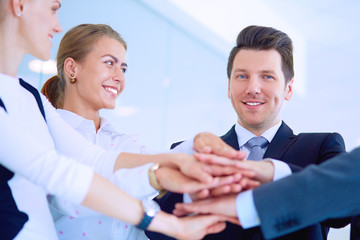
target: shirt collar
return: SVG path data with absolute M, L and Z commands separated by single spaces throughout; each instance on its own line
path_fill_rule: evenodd
M 254 137 L 256 137 L 257 136 L 242 126 L 237 122 L 235 126 L 235 131 L 237 135 L 239 146 L 240 148 L 247 143 L 247 141 Z M 267 139 L 269 143 L 271 142 L 282 123 L 282 121 L 281 121 L 275 125 L 264 132 L 261 136 L 262 136 Z
M 62 118 L 71 126 L 75 129 L 79 129 L 79 128 L 83 129 L 87 129 L 96 132 L 94 122 L 91 120 L 84 118 L 81 116 L 73 112 L 67 110 L 61 109 L 57 109 L 57 111 Z M 115 130 L 107 119 L 101 117 L 100 123 L 100 127 L 98 132 L 101 131 L 106 131 L 114 133 L 116 132 Z

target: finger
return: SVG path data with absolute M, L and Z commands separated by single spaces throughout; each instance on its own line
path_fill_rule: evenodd
M 256 174 L 254 171 L 250 170 L 242 169 L 238 169 L 237 171 L 242 174 L 243 177 L 246 178 L 253 178 L 257 175 Z
M 183 212 L 192 213 L 197 213 L 208 214 L 209 212 L 206 204 L 208 200 L 200 200 L 202 201 L 198 201 L 195 203 L 179 203 L 175 204 L 175 209 L 176 209 Z
M 212 144 L 209 145 L 206 141 L 208 141 L 214 137 L 217 138 L 210 133 L 202 132 L 204 133 L 200 133 L 195 136 L 193 146 L 194 144 L 194 150 L 198 152 L 209 153 L 211 153 L 212 149 L 211 146 Z
M 241 175 L 241 174 L 236 173 L 238 174 L 230 175 L 231 176 L 218 177 L 214 178 L 213 184 L 210 184 L 209 188 L 212 188 L 224 185 L 231 184 L 235 182 L 240 181 L 242 176 Z
M 204 183 L 208 183 L 212 182 L 213 178 L 208 169 L 203 164 L 199 163 L 196 163 L 186 168 L 181 168 L 181 171 L 189 177 L 190 177 Z
M 194 153 L 194 156 L 198 161 L 210 164 L 224 165 L 237 166 L 237 163 L 241 161 L 237 160 L 236 160 L 223 157 L 212 154 L 196 153 Z
M 226 220 L 228 222 L 241 226 L 241 224 L 238 218 L 236 217 L 227 217 Z
M 238 151 L 234 150 L 233 148 L 228 145 L 224 143 L 223 143 L 212 147 L 212 153 L 217 155 L 229 158 L 233 158 L 231 159 L 238 157 Z
M 240 160 L 244 160 L 246 159 L 248 154 L 246 152 L 242 151 L 238 151 L 231 148 L 229 148 L 226 146 L 222 147 L 224 148 L 220 148 L 217 150 L 213 150 L 212 152 L 213 154 L 221 156 L 227 158 Z
M 206 171 L 213 176 L 217 176 L 230 175 L 237 173 L 239 173 L 239 169 L 232 166 L 228 166 L 212 165 L 206 165 L 203 167 L 205 171 Z M 248 171 L 247 169 L 246 171 Z M 249 172 L 251 172 L 250 170 Z
M 204 189 L 202 190 L 201 190 L 197 196 L 197 199 L 204 199 L 208 197 L 209 197 L 210 193 L 209 189 Z
M 206 234 L 211 234 L 218 233 L 222 231 L 226 228 L 226 223 L 224 222 L 219 222 L 210 226 L 206 229 Z
M 238 183 L 234 183 L 234 184 L 227 185 L 212 189 L 211 189 L 210 193 L 212 197 L 216 197 L 228 194 L 237 193 L 241 192 L 243 189 L 243 188 L 242 184 Z
M 197 152 L 204 153 L 208 153 L 209 155 L 212 151 L 212 150 L 210 146 L 208 146 L 202 145 L 204 146 L 199 146 Z
M 208 197 L 209 197 L 210 193 L 209 189 L 203 189 L 194 193 L 191 193 L 190 196 L 193 201 L 200 199 L 204 199 Z
M 239 182 L 241 182 L 241 186 L 245 189 L 247 190 L 250 189 L 256 188 L 260 186 L 260 182 L 255 180 L 249 179 L 243 179 Z
M 192 212 L 183 211 L 178 209 L 174 209 L 173 212 L 174 215 L 180 217 L 186 216 L 187 215 L 191 213 Z
M 243 190 L 243 186 L 240 184 L 238 184 L 234 183 L 236 184 L 231 184 L 230 186 L 231 190 L 230 188 L 230 193 L 238 193 L 242 191 Z
M 210 193 L 212 197 L 214 197 L 229 194 L 231 190 L 231 186 L 229 185 L 224 185 L 226 186 L 221 186 L 210 190 Z
M 241 180 L 241 174 L 236 174 L 234 175 L 221 177 L 217 177 L 213 178 L 213 181 L 209 183 L 202 183 L 195 181 L 192 180 L 188 178 L 187 177 L 188 181 L 183 185 L 181 190 L 184 192 L 192 194 L 198 192 L 199 192 L 204 189 L 210 189 L 225 185 L 228 185 L 237 182 Z M 208 192 L 203 191 L 204 197 L 200 197 L 203 198 L 208 197 L 204 194 Z M 184 178 L 186 178 L 185 175 Z

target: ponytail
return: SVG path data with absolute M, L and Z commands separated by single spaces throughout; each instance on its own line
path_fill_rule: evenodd
M 41 90 L 41 91 L 55 108 L 62 108 L 63 106 L 64 100 L 65 82 L 60 80 L 59 76 L 55 75 L 46 81 L 43 86 Z

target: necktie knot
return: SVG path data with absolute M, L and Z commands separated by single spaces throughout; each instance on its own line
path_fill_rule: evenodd
M 266 146 L 268 142 L 265 138 L 261 136 L 262 137 L 254 137 L 252 138 L 247 142 L 250 148 L 253 148 L 255 146 L 260 146 L 262 148 Z
M 247 143 L 250 148 L 250 152 L 248 156 L 248 159 L 251 160 L 260 160 L 264 157 L 263 156 L 264 153 L 262 148 L 264 148 L 268 143 L 267 139 L 266 139 L 263 137 L 252 137 Z

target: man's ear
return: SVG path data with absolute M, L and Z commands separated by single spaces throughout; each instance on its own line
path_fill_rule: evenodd
M 77 64 L 73 58 L 69 57 L 65 59 L 64 64 L 64 70 L 65 74 L 69 79 L 72 78 L 76 78 L 77 68 Z
M 293 94 L 293 86 L 294 78 L 293 78 L 287 83 L 286 90 L 285 100 L 289 101 L 291 98 Z
M 230 79 L 228 79 L 228 98 L 230 99 L 231 98 L 230 87 Z

